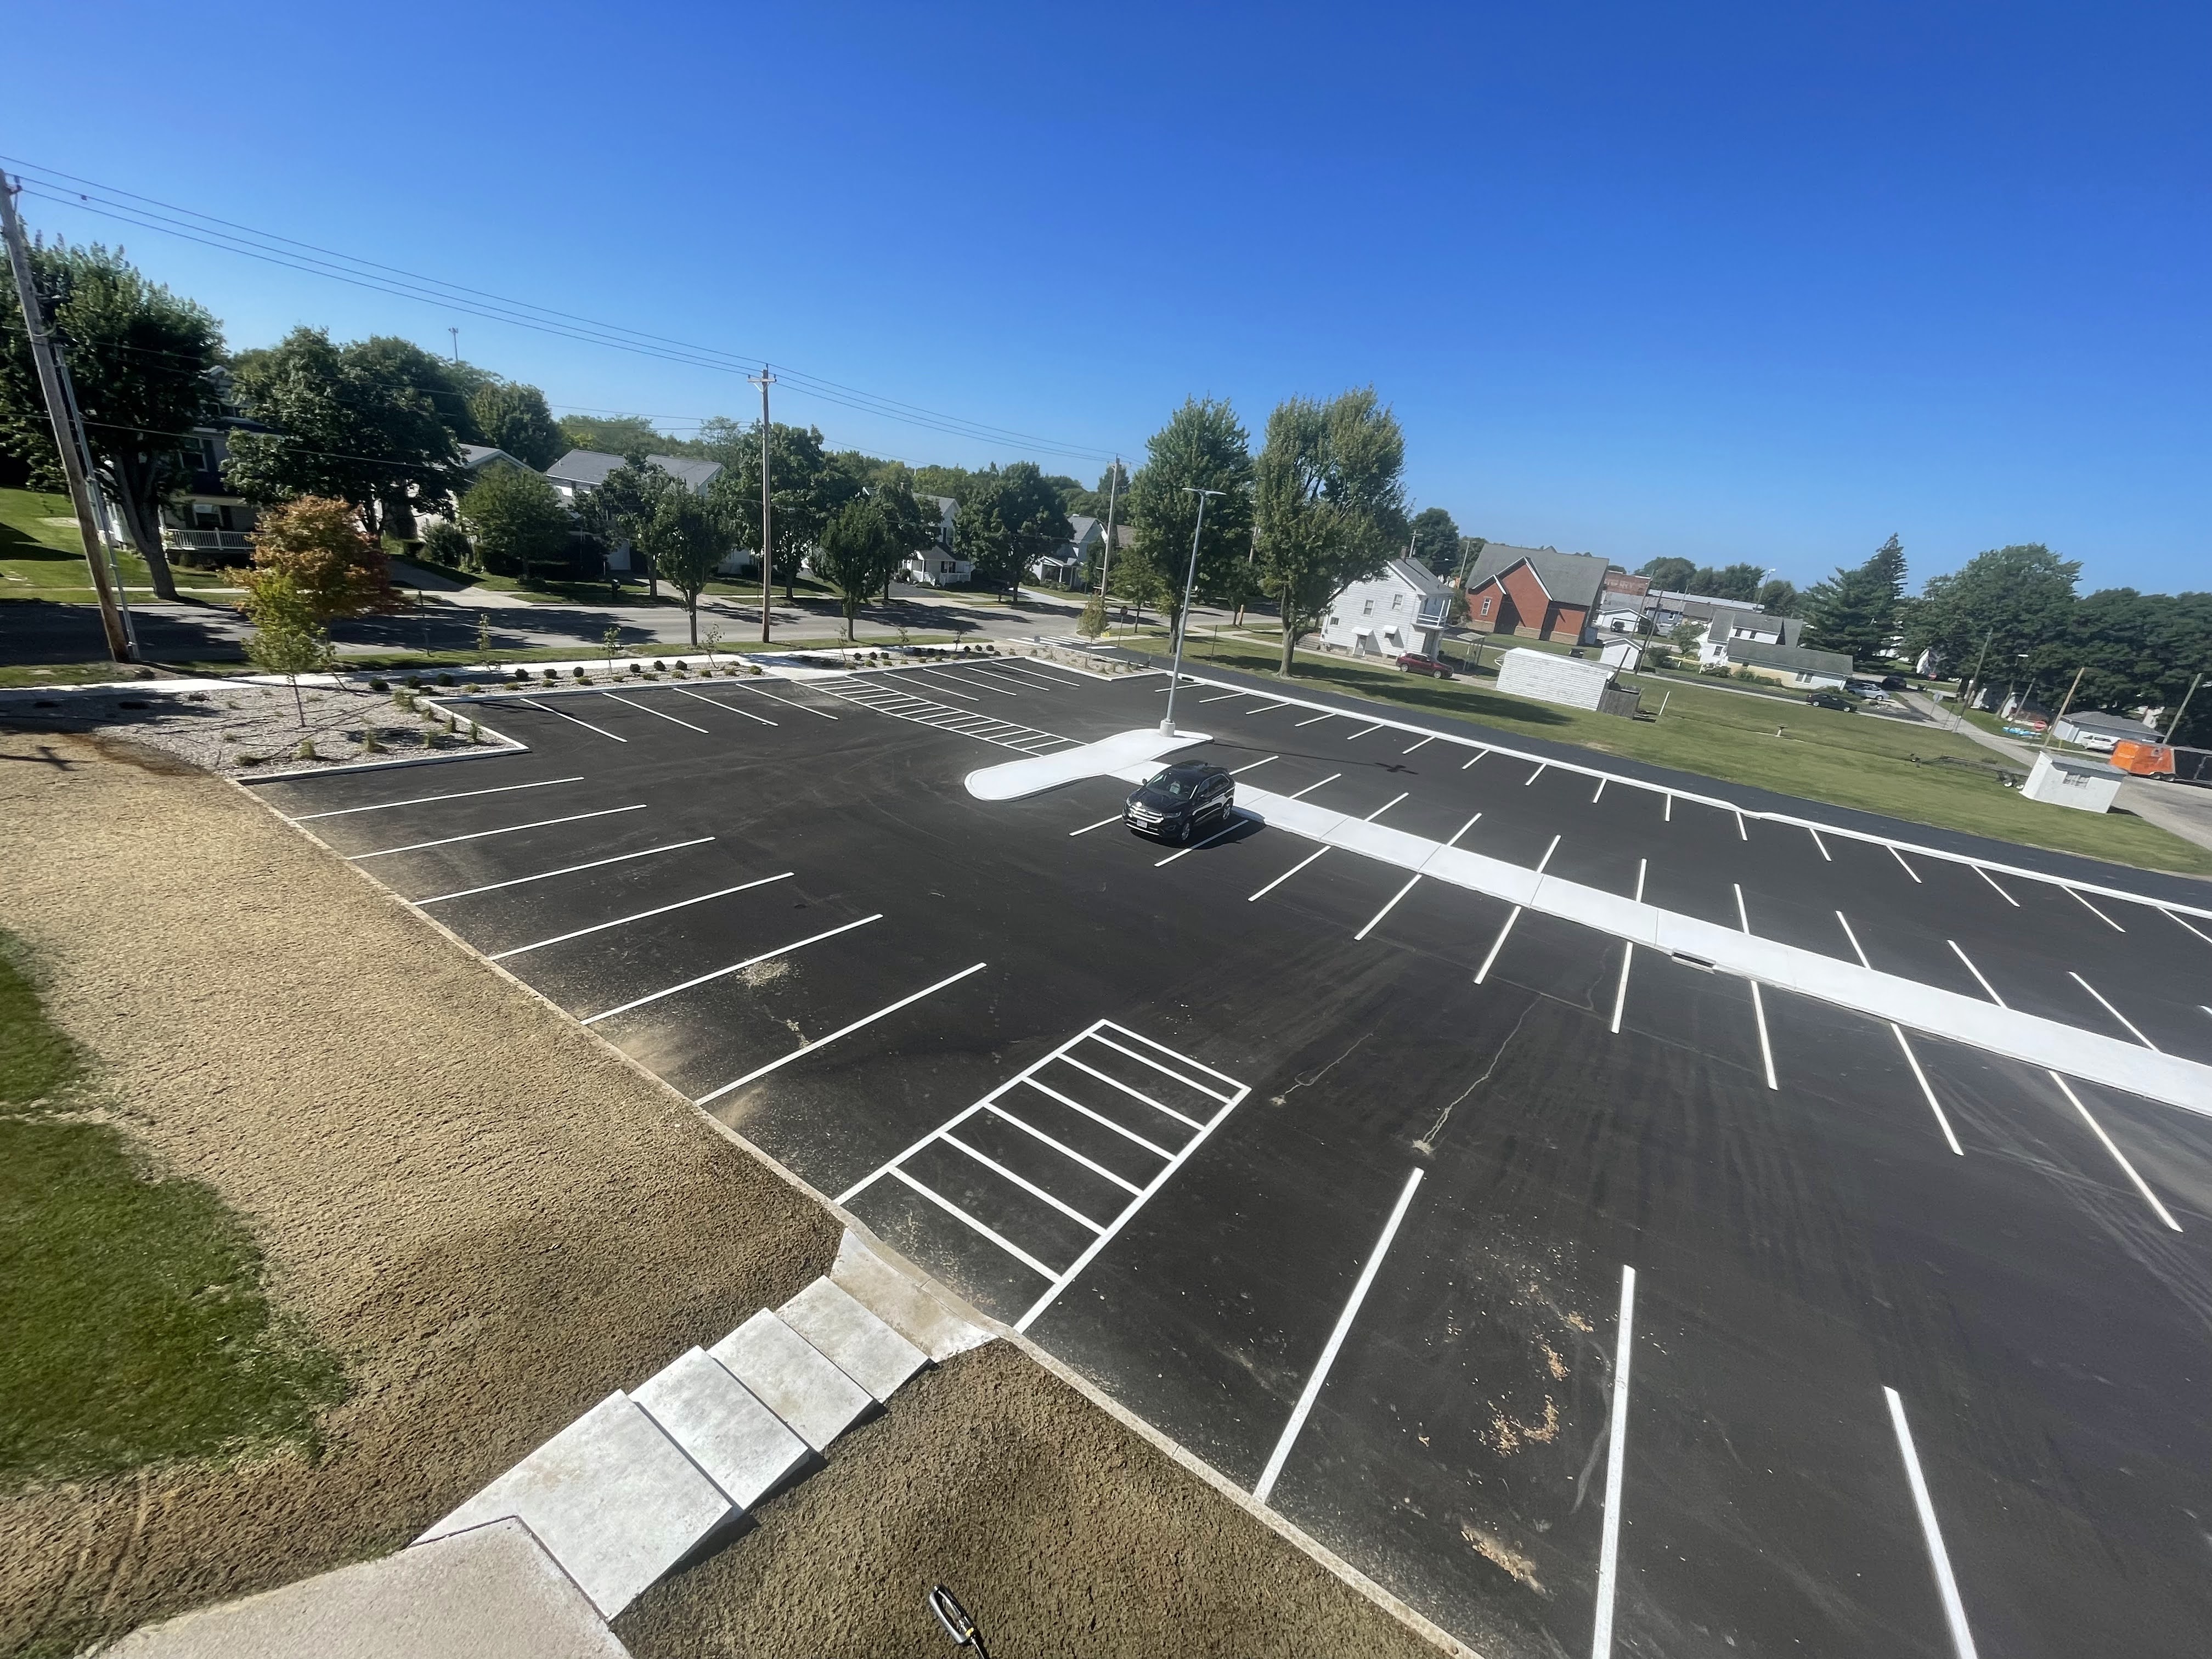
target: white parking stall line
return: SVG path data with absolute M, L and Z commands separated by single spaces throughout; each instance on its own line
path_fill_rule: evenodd
M 1990 999 L 2001 1008 L 2008 1006 L 1955 941 L 1946 940 L 1949 946 L 1960 961 L 1965 965 Z
M 1608 1659 L 1612 1647 L 1618 1576 L 1618 1559 L 1625 1472 L 1625 1455 L 1632 1352 L 1632 1329 L 1636 1273 L 1632 1266 L 1624 1265 L 1612 1386 L 1607 1475 L 1605 1485 L 1592 1659 Z
M 1541 875 L 1563 838 L 1560 834 L 1555 834 L 1538 864 L 1534 868 L 1535 873 Z
M 1287 702 L 1278 701 L 1255 708 L 1241 712 L 1247 717 L 1290 706 Z
M 1336 717 L 1333 712 L 1325 712 L 1308 719 L 1295 722 L 1294 726 L 1301 727 Z
M 1753 933 L 1748 923 L 1744 897 L 1740 883 L 1732 883 L 1740 923 L 1741 930 L 1747 935 Z
M 2018 901 L 1990 877 L 1988 872 L 1977 864 L 1970 866 L 2007 903 L 2015 908 L 2020 908 Z
M 1225 837 L 1250 820 L 1248 815 L 1241 811 L 1231 813 L 1231 821 L 1205 840 L 1183 848 L 1156 861 L 1156 869 L 1172 863 L 1193 852 L 1209 847 Z
M 883 919 L 883 913 L 878 913 L 776 948 L 737 963 L 647 994 L 580 1020 L 580 1024 L 589 1025 L 727 976 L 767 961 L 787 956 L 802 948 Z
M 1847 919 L 1839 909 L 1834 912 L 1862 967 L 1871 969 L 1871 964 L 1866 955 Z
M 1055 1278 L 1054 1269 L 927 1186 L 906 1173 L 903 1170 L 894 1167 L 885 1172 L 936 1205 L 1048 1281 Z
M 1351 741 L 1382 728 L 1379 722 L 1347 735 L 1346 741 Z
M 1372 822 L 1382 813 L 1407 798 L 1409 792 L 1403 792 L 1365 816 L 1365 821 Z
M 1674 797 L 1671 792 L 1666 792 L 1664 798 L 1664 808 L 1662 813 L 1662 822 L 1671 823 L 1671 812 Z
M 944 671 L 933 669 L 919 669 L 907 672 L 930 676 L 934 688 L 937 682 L 957 680 L 963 684 L 975 683 L 967 675 L 954 675 Z M 946 694 L 959 696 L 967 701 L 976 702 L 981 700 L 972 694 L 951 690 L 947 687 Z M 1017 695 L 1005 688 L 988 687 L 1006 695 Z
M 1435 736 L 1432 734 L 1420 738 L 1415 743 L 1401 751 L 1401 755 L 1409 755 L 1435 740 Z
M 1096 829 L 1124 821 L 1121 812 L 1117 812 L 1111 817 L 1067 832 L 1070 838 L 1087 833 Z
M 1018 1079 L 1021 1084 L 1047 1096 L 1150 1152 L 1164 1159 L 1173 1157 L 1172 1152 L 1098 1112 L 1094 1109 L 1042 1082 L 1033 1073 Z
M 1072 1054 L 1062 1054 L 1059 1062 L 1075 1067 L 1128 1096 L 1194 1130 L 1203 1127 L 1200 1121 L 1147 1096 L 1140 1091 L 1076 1058 Z M 1121 1045 L 1109 1044 L 1118 1048 Z M 1093 1039 L 1103 1042 L 1103 1038 Z
M 744 718 L 774 726 L 781 724 L 768 718 L 681 686 L 671 686 L 665 688 L 726 711 L 738 714 Z
M 1612 1034 L 1618 1035 L 1620 1030 L 1634 949 L 1633 942 L 1624 940 L 1624 953 L 1609 1028 Z
M 605 691 L 601 695 L 610 699 L 680 726 L 703 735 L 712 734 L 705 728 L 611 691 Z
M 1917 1455 L 1900 1395 L 1895 1389 L 1885 1386 L 1884 1393 L 1952 1639 L 1957 1659 L 1977 1659 L 1977 1653 L 1929 1492 Z
M 1231 769 L 1231 775 L 1238 775 L 1278 759 L 1279 756 L 1272 755 L 1242 767 Z
M 1634 902 L 1639 903 L 1643 902 L 1649 860 L 1639 858 L 1638 872 L 1633 898 Z
M 970 693 L 951 690 L 937 683 L 945 677 L 936 674 L 933 679 L 933 690 L 938 691 L 939 695 L 950 695 L 968 702 L 980 702 L 980 698 Z M 934 674 L 934 671 L 924 669 L 899 671 L 902 672 L 919 674 Z
M 1253 1492 L 1254 1499 L 1263 1504 L 1267 1504 L 1287 1459 L 1311 1411 L 1407 1212 L 1423 1176 L 1418 1167 L 1410 1173 L 1386 1223 Z
M 1487 975 L 1496 960 L 1522 911 L 1522 907 L 1516 906 L 1510 911 L 1493 943 L 1474 978 L 1474 983 L 1479 985 L 1484 983 Z
M 1832 859 L 1817 829 L 1806 826 L 1824 860 L 1829 862 L 1832 862 Z
M 644 803 L 618 808 L 606 809 L 446 837 L 353 855 L 347 855 L 347 861 L 360 861 L 541 828 L 644 810 Z
M 2168 918 L 2207 943 L 2212 943 L 2212 935 L 2209 935 L 2172 911 L 2161 908 L 2160 914 L 2166 915 Z
M 877 1182 L 890 1176 L 930 1199 L 1045 1279 L 1048 1286 L 1013 1325 L 1022 1331 L 1082 1272 L 1249 1093 L 1249 1085 L 1112 1021 L 1101 1019 L 996 1085 L 988 1093 L 878 1166 L 837 1196 L 836 1204 L 847 1206 Z M 1146 1061 L 1174 1079 L 1222 1103 L 1203 1124 L 1163 1107 L 1193 1129 L 1192 1137 L 1177 1151 L 1160 1146 L 1038 1080 L 1038 1073 L 1056 1062 L 1065 1062 L 1113 1082 L 1082 1062 L 1074 1052 L 1086 1043 L 1102 1043 Z M 1092 1243 L 1064 1268 L 1055 1268 L 1019 1246 L 987 1222 L 916 1179 L 903 1166 L 939 1140 L 943 1141 L 1094 1232 Z M 1045 1176 L 1026 1178 L 963 1140 L 957 1133 L 969 1119 L 987 1111 L 1129 1194 L 1112 1221 L 1103 1224 L 1051 1191 Z M 1161 1167 L 1142 1187 L 1066 1146 L 1000 1102 L 1024 1085 L 1121 1135 L 1159 1160 Z M 1225 1095 L 1104 1035 L 1110 1030 L 1231 1086 Z
M 702 1107 L 816 1050 L 830 1044 L 983 969 L 988 963 L 979 962 L 820 1038 L 803 1044 L 762 1066 L 695 1100 L 693 1104 Z
M 1000 1106 L 994 1102 L 985 1102 L 985 1109 L 1074 1162 L 1133 1194 L 1141 1192 L 1139 1186 Z
M 958 679 L 963 683 L 981 685 L 1000 695 L 1018 696 L 1018 691 L 1015 688 L 994 684 L 991 678 L 977 672 L 931 669 L 924 672 L 946 678 Z
M 580 776 L 538 781 L 535 782 L 416 798 L 343 809 L 333 809 L 287 817 L 287 821 L 298 823 L 333 817 L 374 811 L 581 781 Z
M 992 678 L 1002 677 L 1012 679 L 1022 685 L 1058 689 L 1079 684 L 1074 681 L 1060 680 L 1048 677 L 1007 661 L 1000 660 L 991 664 L 987 667 L 979 667 L 977 672 Z
M 489 955 L 485 960 L 496 962 L 790 878 L 795 872 L 785 872 L 777 875 L 758 878 L 690 898 L 622 917 Z
M 1486 750 L 1478 750 L 1462 767 L 1462 770 L 1468 769 L 1492 751 Z
M 517 700 L 525 705 L 584 727 L 601 736 L 620 743 L 627 744 L 627 739 L 585 720 L 560 710 L 553 708 L 534 699 L 524 697 Z
M 1213 696 L 1198 700 L 1201 706 L 1216 702 L 1232 699 L 1255 694 L 1239 690 L 1223 693 Z
M 1752 979 L 1749 982 L 1766 1085 L 1771 1090 L 1779 1090 L 1767 1025 L 1764 1017 L 1762 995 L 1759 981 Z
M 1248 902 L 1255 902 L 1323 855 L 1330 848 L 1323 847 L 1305 858 L 1248 897 Z
M 1306 794 L 1340 778 L 1343 775 L 1340 773 L 1333 774 L 1316 783 L 1309 785 L 1296 792 L 1287 799 L 1300 799 Z
M 2125 927 L 2100 909 L 2093 903 L 2077 889 L 2070 885 L 2066 885 L 2064 890 L 2074 896 L 2094 915 L 2116 931 L 2126 933 Z
M 1948 1143 L 1954 1154 L 1963 1156 L 1963 1150 L 1901 1026 L 1892 1021 L 1892 1029 L 1925 1098 L 1938 1123 Z
M 1402 885 L 1374 916 L 1354 934 L 1355 940 L 1364 940 L 1369 934 L 1413 889 L 1420 878 L 1417 872 Z
M 1530 786 L 1548 769 L 1548 763 L 1539 763 L 1536 768 L 1523 781 L 1523 787 Z
M 2144 1047 L 2154 1052 L 2160 1052 L 2154 1043 L 2130 1021 L 2077 972 L 2069 970 L 2070 977 L 2094 999 Z
M 1201 1067 L 1220 1080 L 1231 1084 L 1230 1093 L 1224 1093 L 1117 1041 L 1105 1033 L 1109 1030 L 1123 1031 L 1124 1035 L 1136 1036 L 1107 1020 L 1102 1024 L 1091 1040 L 1139 1062 L 1218 1102 L 1226 1102 L 1241 1085 L 1220 1073 Z M 1172 1116 L 1178 1116 L 1192 1127 L 1200 1127 L 1196 1121 L 1114 1080 L 1101 1074 L 1103 1081 L 1115 1082 L 1115 1086 L 1123 1089 Z M 1091 1070 L 1082 1062 L 1069 1058 L 1067 1062 Z M 1183 1059 L 1172 1050 L 1163 1050 L 1176 1059 Z M 1149 1041 L 1139 1036 L 1135 1039 L 1149 1045 Z
M 704 844 L 716 839 L 709 836 L 648 848 L 439 895 L 402 902 L 418 908 L 507 888 Z
M 1732 808 L 1741 840 L 1747 842 L 1748 838 L 1742 813 L 1740 809 Z
M 735 688 L 764 696 L 789 707 L 829 720 L 837 720 L 839 716 L 766 690 L 741 680 L 731 682 Z
M 1595 805 L 1600 800 L 1610 779 L 1606 777 L 1601 777 L 1591 798 L 1591 804 Z
M 1021 753 L 1035 753 L 1046 747 L 1074 745 L 1076 740 L 1012 721 L 997 721 L 974 710 L 961 710 L 904 692 L 886 693 L 875 684 L 855 678 L 841 682 L 821 683 L 819 688 L 824 694 L 912 723 L 953 732 Z
M 2052 1070 L 2051 1077 L 2165 1225 L 2177 1233 L 2184 1230 L 2094 1116 L 2062 1075 Z
M 1917 884 L 1922 884 L 1922 878 L 1893 843 L 1883 842 L 1894 859 Z
M 940 1142 L 950 1146 L 1086 1228 L 1094 1234 L 1103 1233 L 1103 1225 L 1035 1183 L 960 1139 L 948 1130 L 939 1137 Z

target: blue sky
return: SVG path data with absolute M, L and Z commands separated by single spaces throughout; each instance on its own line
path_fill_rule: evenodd
M 1230 397 L 1255 435 L 1278 399 L 1371 382 L 1402 419 L 1416 504 L 1446 506 L 1469 534 L 1601 552 L 1632 568 L 1656 555 L 1770 565 L 1803 585 L 1899 532 L 1917 582 L 1990 545 L 2039 539 L 2084 562 L 2084 586 L 2212 586 L 2209 7 L 2004 4 L 1327 7 L 416 6 L 32 3 L 16 8 L 18 45 L 52 72 L 13 77 L 0 152 L 171 203 L 505 295 L 744 355 L 1078 451 L 1131 453 L 1188 393 Z M 743 378 L 551 337 L 27 201 L 34 227 L 112 244 L 222 317 L 233 345 L 264 343 L 299 321 L 446 347 L 544 389 L 556 406 L 649 413 L 667 427 L 758 407 Z M 784 391 L 777 417 L 815 421 L 833 441 L 921 462 L 1030 459 L 1091 479 L 1097 459 L 899 423 Z

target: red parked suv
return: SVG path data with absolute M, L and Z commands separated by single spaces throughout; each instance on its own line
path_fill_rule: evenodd
M 1401 654 L 1395 660 L 1396 666 L 1404 672 L 1425 674 L 1439 678 L 1449 679 L 1454 678 L 1452 671 L 1441 660 L 1415 653 Z

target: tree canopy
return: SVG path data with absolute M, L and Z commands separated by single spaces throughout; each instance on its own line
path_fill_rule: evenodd
M 531 565 L 565 560 L 574 518 L 556 489 L 539 474 L 501 465 L 487 469 L 462 497 L 458 508 L 459 520 L 473 539 L 477 557 L 483 568 L 495 574 L 527 576 Z
M 1957 571 L 1930 579 L 1906 612 L 1905 630 L 1908 650 L 1929 651 L 1949 669 L 1971 677 L 1979 663 L 1985 683 L 2014 684 L 2025 683 L 2026 657 L 2064 635 L 2072 620 L 2079 562 L 2064 561 L 2040 543 L 2013 545 L 1979 553 Z
M 285 618 L 302 613 L 315 628 L 334 619 L 391 608 L 397 603 L 386 557 L 380 547 L 361 532 L 349 504 L 335 499 L 304 497 L 269 508 L 259 515 L 252 537 L 254 550 L 251 565 L 236 574 L 247 595 L 242 607 L 258 625 L 265 614 Z
M 1018 460 L 1002 470 L 995 465 L 967 477 L 967 495 L 956 497 L 960 505 L 955 525 L 956 552 L 975 564 L 976 574 L 986 581 L 1013 591 L 1028 561 L 1066 541 L 1073 532 L 1058 490 L 1033 463 Z
M 772 428 L 769 467 L 774 578 L 784 583 L 787 600 L 792 597 L 800 566 L 814 546 L 832 514 L 860 494 L 864 480 L 842 463 L 834 463 L 819 429 L 775 423 Z M 758 427 L 718 417 L 702 427 L 702 443 L 708 455 L 724 465 L 714 488 L 735 544 L 760 553 L 760 435 Z
M 1415 561 L 1439 576 L 1449 577 L 1457 574 L 1462 556 L 1462 536 L 1450 513 L 1441 507 L 1431 507 L 1413 516 L 1410 527 Z
M 853 640 L 859 606 L 886 585 L 912 548 L 905 544 L 908 532 L 877 499 L 857 499 L 838 508 L 823 528 L 815 558 L 816 573 L 836 590 L 841 601 L 846 639 Z
M 1905 559 L 1899 540 L 1894 534 L 1862 565 L 1850 569 L 1841 568 L 1805 594 L 1803 641 L 1808 647 L 1849 654 L 1856 661 L 1865 661 L 1887 655 L 1897 639 L 1905 581 Z
M 1402 478 L 1405 441 L 1398 422 L 1370 387 L 1346 392 L 1328 403 L 1294 397 L 1273 410 L 1255 471 L 1255 507 L 1262 584 L 1279 601 L 1283 627 L 1279 673 L 1292 674 L 1297 639 L 1317 623 L 1332 601 L 1351 581 L 1380 572 L 1395 550 L 1406 527 Z
M 732 545 L 731 526 L 710 501 L 678 481 L 658 491 L 640 530 L 639 544 L 646 550 L 655 573 L 676 587 L 685 603 L 692 646 L 698 647 L 697 599 Z
M 1238 578 L 1253 562 L 1253 464 L 1247 434 L 1227 400 L 1190 398 L 1147 443 L 1147 459 L 1129 486 L 1126 518 L 1133 531 L 1133 544 L 1122 560 L 1148 565 L 1158 574 L 1164 592 L 1154 602 L 1166 613 L 1171 628 L 1182 611 L 1189 572 L 1194 532 L 1199 532 L 1195 591 L 1210 598 L 1231 592 Z M 1206 501 L 1200 532 L 1197 488 L 1223 492 Z
M 161 540 L 160 507 L 188 480 L 192 463 L 183 452 L 193 428 L 213 418 L 219 404 L 212 374 L 223 351 L 219 324 L 202 307 L 149 281 L 116 250 L 56 244 L 33 246 L 29 252 L 33 277 L 75 392 L 99 482 L 120 514 L 125 532 L 148 564 L 155 591 L 166 599 L 178 597 Z M 58 489 L 62 480 L 50 422 L 21 313 L 12 305 L 0 307 L 0 447 L 29 464 L 33 485 Z
M 502 450 L 540 472 L 557 460 L 568 447 L 540 390 L 535 386 L 495 380 L 475 391 L 468 398 L 468 408 L 483 435 L 480 441 Z
M 301 495 L 346 501 L 372 535 L 392 526 L 413 509 L 442 510 L 469 481 L 459 464 L 454 427 L 466 416 L 466 405 L 434 359 L 404 342 L 378 339 L 338 346 L 324 330 L 297 328 L 276 347 L 240 357 L 234 379 L 249 412 L 273 430 L 232 433 L 225 474 L 234 489 L 251 501 L 270 506 Z M 417 382 L 425 365 L 446 391 Z

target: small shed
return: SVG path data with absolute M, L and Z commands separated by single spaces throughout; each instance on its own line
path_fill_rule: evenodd
M 1499 659 L 1498 687 L 1500 691 L 1606 714 L 1634 716 L 1640 705 L 1639 693 L 1618 688 L 1611 665 L 1523 647 L 1509 650 Z
M 2039 754 L 2021 792 L 2027 799 L 2097 813 L 2106 813 L 2114 806 L 2119 786 L 2127 775 L 2110 764 L 2070 757 L 2057 756 L 2046 751 Z
M 1617 672 L 1635 672 L 1639 669 L 1646 642 L 1639 638 L 1619 638 L 1605 641 L 1600 651 L 1599 659 L 1601 663 Z

